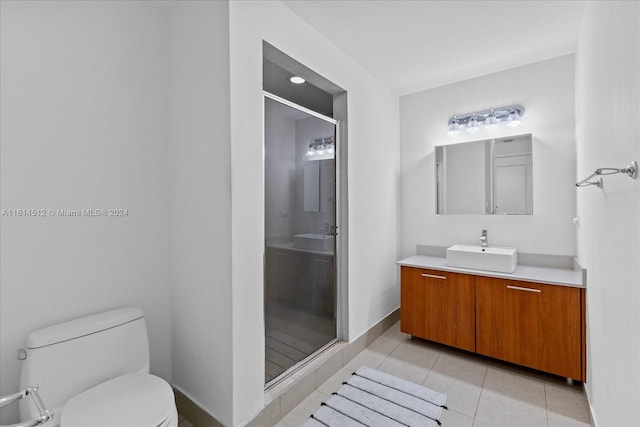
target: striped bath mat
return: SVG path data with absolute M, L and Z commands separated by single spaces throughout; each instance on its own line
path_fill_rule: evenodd
M 361 366 L 342 387 L 329 398 L 305 423 L 302 427 L 362 427 L 362 425 L 373 427 L 400 427 L 404 426 L 417 427 L 432 426 L 436 427 L 441 424 L 439 420 L 446 403 L 447 398 L 446 394 L 440 393 L 419 385 L 367 367 Z

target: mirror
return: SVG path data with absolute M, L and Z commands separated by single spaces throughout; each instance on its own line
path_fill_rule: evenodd
M 521 215 L 533 215 L 532 143 L 532 134 L 522 135 L 463 143 L 435 147 L 436 203 L 436 214 Z
M 333 208 L 335 189 L 334 171 L 335 167 L 335 159 L 323 159 L 315 161 L 306 161 L 304 164 L 304 211 L 309 212 L 330 212 Z

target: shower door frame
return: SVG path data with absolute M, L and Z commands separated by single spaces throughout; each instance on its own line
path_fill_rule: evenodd
M 334 173 L 335 177 L 334 212 L 335 230 L 333 235 L 335 236 L 334 245 L 334 271 L 333 271 L 335 287 L 334 291 L 335 299 L 334 315 L 336 320 L 336 329 L 335 333 L 336 337 L 314 352 L 309 355 L 301 361 L 292 366 L 265 384 L 265 391 L 275 386 L 288 377 L 302 368 L 326 350 L 335 344 L 341 339 L 344 332 L 342 303 L 343 295 L 341 288 L 340 272 L 343 265 L 340 248 L 340 233 L 341 225 L 340 221 L 341 191 L 340 174 L 341 170 L 339 150 L 340 152 L 340 121 L 322 114 L 264 90 L 263 91 L 263 109 L 267 98 L 330 123 L 334 124 L 335 151 L 334 149 L 335 163 Z M 263 150 L 266 150 L 264 138 L 265 137 L 263 132 Z M 266 182 L 266 177 L 263 177 L 263 182 Z M 265 114 L 263 110 L 263 119 Z

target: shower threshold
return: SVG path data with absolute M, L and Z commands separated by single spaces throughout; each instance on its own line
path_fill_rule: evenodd
M 265 394 L 273 392 L 280 385 L 286 382 L 296 373 L 302 370 L 338 344 L 343 342 L 336 338 L 326 344 L 311 354 L 307 357 L 272 379 L 265 384 Z

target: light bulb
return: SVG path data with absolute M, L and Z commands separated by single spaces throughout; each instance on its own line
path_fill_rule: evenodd
M 291 78 L 290 76 L 290 82 L 294 83 L 295 84 L 300 84 L 305 83 L 305 79 L 301 78 L 303 77 L 296 76 L 292 76 Z
M 479 130 L 478 122 L 476 118 L 475 113 L 469 120 L 467 124 L 467 132 L 471 134 L 476 134 Z
M 498 129 L 498 122 L 496 118 L 493 110 L 492 109 L 490 113 L 485 121 L 485 128 L 491 131 Z
M 460 130 L 458 120 L 457 118 L 454 118 L 454 120 L 449 126 L 448 131 L 448 135 L 452 137 L 458 136 L 460 134 Z
M 515 128 L 521 124 L 521 118 L 518 112 L 514 111 L 509 114 L 507 121 L 507 126 L 511 128 Z

